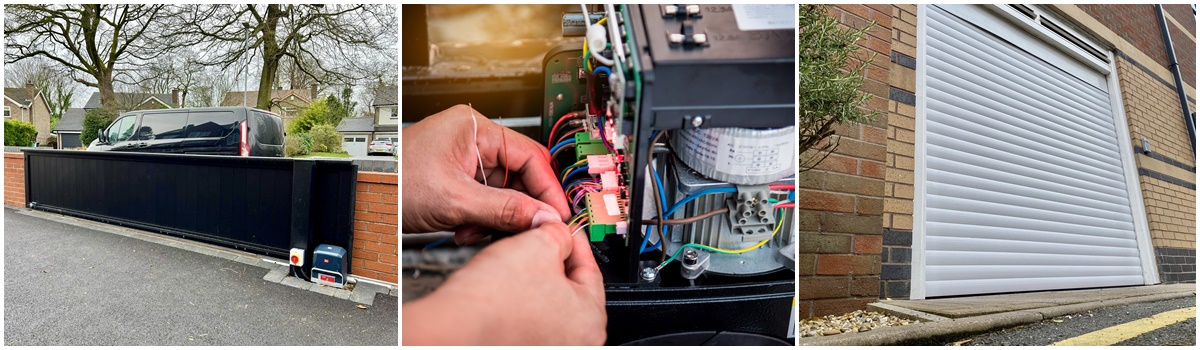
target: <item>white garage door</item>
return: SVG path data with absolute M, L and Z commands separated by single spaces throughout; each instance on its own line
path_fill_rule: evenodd
M 1114 118 L 1105 74 L 1092 69 L 982 7 L 962 5 L 929 6 L 926 11 L 924 223 L 924 293 L 925 297 L 1144 284 L 1143 269 L 1118 136 Z
M 345 136 L 343 140 L 343 149 L 347 151 L 352 157 L 357 157 L 366 156 L 367 154 L 368 141 L 366 136 Z

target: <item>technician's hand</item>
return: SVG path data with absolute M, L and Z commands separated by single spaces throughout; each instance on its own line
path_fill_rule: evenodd
M 402 162 L 404 168 L 402 225 L 404 232 L 429 232 L 445 230 L 456 230 L 455 241 L 461 245 L 469 244 L 484 237 L 485 228 L 514 232 L 521 232 L 549 221 L 561 222 L 570 218 L 567 201 L 550 163 L 550 157 L 545 147 L 523 135 L 494 123 L 465 105 L 457 105 L 404 129 Z M 486 172 L 480 173 L 480 161 L 476 153 L 477 146 Z M 473 112 L 478 129 L 477 140 L 471 118 Z M 497 188 L 504 185 L 506 167 L 509 171 L 506 188 Z M 486 173 L 488 187 L 481 183 Z
M 403 306 L 403 345 L 599 345 L 606 339 L 605 299 L 602 278 L 584 234 L 571 237 L 565 224 L 553 222 L 489 245 L 462 268 L 450 276 L 444 284 L 428 296 Z

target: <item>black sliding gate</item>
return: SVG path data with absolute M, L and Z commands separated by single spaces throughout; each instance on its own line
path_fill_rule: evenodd
M 25 150 L 26 204 L 29 208 L 65 214 L 147 230 L 286 259 L 291 248 L 304 248 L 307 256 L 305 270 L 311 266 L 311 252 L 320 244 L 338 245 L 351 252 L 353 221 L 357 167 L 347 160 L 314 160 L 275 158 L 55 150 Z

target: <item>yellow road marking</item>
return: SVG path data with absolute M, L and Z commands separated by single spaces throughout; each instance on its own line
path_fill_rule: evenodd
M 1161 313 L 1145 318 L 1095 331 L 1055 343 L 1054 346 L 1109 346 L 1164 327 L 1189 319 L 1196 317 L 1196 307 L 1190 307 Z

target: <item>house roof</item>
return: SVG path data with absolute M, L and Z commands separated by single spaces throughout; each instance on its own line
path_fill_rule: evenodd
M 381 125 L 374 125 L 374 131 L 377 132 L 398 132 L 399 128 L 397 124 L 383 124 Z
M 28 96 L 28 90 L 22 87 L 23 88 L 4 88 L 4 95 L 10 99 L 21 105 L 26 105 L 25 101 L 30 100 L 38 94 L 40 94 L 40 91 L 35 92 L 35 96 Z
M 397 100 L 398 88 L 395 86 L 389 86 L 384 88 L 377 92 L 372 103 L 372 107 L 379 106 L 393 105 L 397 105 Z
M 63 115 L 56 127 L 51 132 L 81 132 L 85 113 L 84 108 L 69 108 Z
M 135 103 L 139 105 L 152 98 L 155 99 L 171 108 L 175 108 L 179 107 L 172 103 L 173 98 L 171 93 L 159 94 L 132 92 L 117 92 L 113 94 L 117 100 L 126 102 Z M 94 109 L 101 108 L 99 92 L 94 92 L 85 104 L 83 109 Z
M 374 132 L 374 118 L 366 117 L 368 118 L 344 118 L 339 124 L 336 129 L 339 132 Z
M 245 95 L 245 101 L 249 104 L 255 104 L 252 102 L 257 101 L 258 90 L 252 91 L 233 91 L 226 93 L 221 103 L 221 106 L 241 106 L 243 103 L 243 95 Z M 292 90 L 272 90 L 272 101 L 280 101 L 290 96 L 294 96 L 306 102 L 311 103 L 312 101 L 309 90 L 301 89 L 296 89 Z

